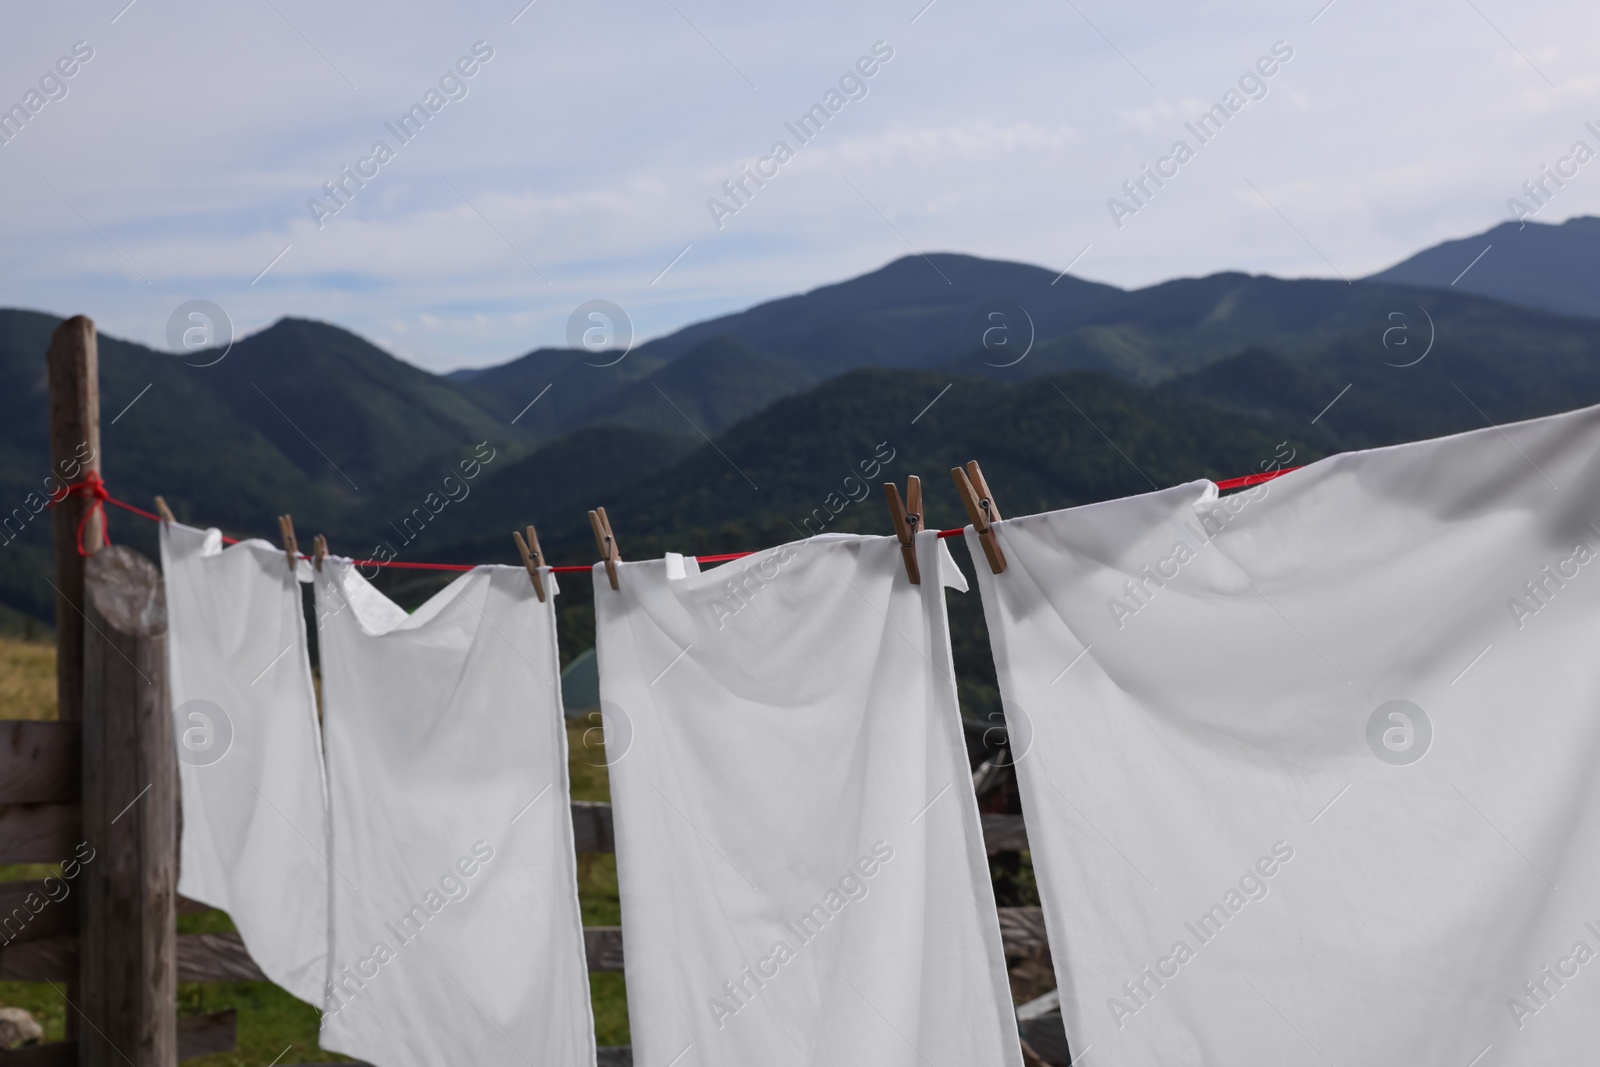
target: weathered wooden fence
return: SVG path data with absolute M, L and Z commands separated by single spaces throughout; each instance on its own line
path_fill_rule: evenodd
M 50 981 L 66 996 L 66 1041 L 0 1052 L 0 1067 L 105 1067 L 126 1062 L 134 1067 L 169 1067 L 180 1058 L 234 1047 L 234 1013 L 177 1019 L 176 982 L 191 979 L 176 928 L 178 782 L 166 677 L 166 609 L 160 576 L 153 563 L 127 548 L 104 549 L 104 518 L 91 493 L 75 492 L 54 503 L 58 721 L 0 721 L 0 864 L 58 864 L 62 874 L 36 881 L 0 884 L 0 979 Z M 51 471 L 64 482 L 89 483 L 101 473 L 97 343 L 93 322 L 77 316 L 58 327 L 48 353 Z
M 160 576 L 152 562 L 124 547 L 102 549 L 103 518 L 86 495 L 71 495 L 55 507 L 59 719 L 55 721 L 0 721 L 0 864 L 61 863 L 61 877 L 0 884 L 0 979 L 55 983 L 67 997 L 67 1040 L 0 1053 L 0 1067 L 173 1067 L 177 1060 L 235 1047 L 234 1012 L 179 1018 L 176 1013 L 177 982 L 266 981 L 237 934 L 176 934 L 176 916 L 206 907 L 178 896 L 179 787 L 166 675 L 166 612 Z M 58 328 L 49 351 L 52 463 L 88 455 L 76 480 L 100 469 L 97 343 L 93 323 L 79 316 Z M 571 807 L 578 853 L 614 852 L 611 805 L 576 801 Z M 1032 954 L 1046 943 L 1039 908 L 1001 908 L 1000 923 L 1007 956 Z M 623 970 L 621 927 L 589 927 L 584 934 L 590 971 Z M 1020 815 L 983 815 L 986 847 L 991 854 L 1028 848 Z

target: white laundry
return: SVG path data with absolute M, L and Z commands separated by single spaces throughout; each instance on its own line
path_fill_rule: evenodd
M 523 568 L 479 567 L 462 575 L 410 615 L 387 599 L 347 560 L 331 558 L 317 579 L 317 598 L 332 820 L 331 982 L 321 1046 L 386 1067 L 430 1067 L 455 1063 L 494 1067 L 593 1067 L 596 1056 L 576 874 L 556 642 L 553 575 L 543 575 L 548 601 L 540 603 Z
M 180 764 L 183 824 L 178 892 L 228 912 L 254 961 L 270 979 L 304 1001 L 321 1006 L 325 978 L 328 929 L 325 795 L 321 744 L 307 650 L 301 591 L 282 550 L 258 539 L 223 548 L 220 532 L 163 522 L 160 537 L 168 617 L 169 681 Z
M 942 544 L 926 533 L 918 538 L 923 585 L 911 586 L 892 538 L 828 535 L 765 551 L 702 574 L 691 560 L 621 563 L 618 591 L 595 569 L 597 642 L 606 743 L 615 818 L 634 1062 L 651 1067 L 855 1067 L 1020 1067 L 1021 1061 L 983 841 L 959 722 L 944 601 L 944 583 L 965 586 Z
M 1600 1028 L 1600 410 L 1331 458 L 1231 497 L 1203 480 L 1152 494 L 997 523 L 1007 570 L 977 567 L 1003 698 L 1018 752 L 1023 803 L 1071 1045 L 1100 1067 L 1409 1064 L 1454 1067 L 1591 1062 Z

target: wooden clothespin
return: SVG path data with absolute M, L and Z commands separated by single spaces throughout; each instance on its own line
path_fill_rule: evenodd
M 314 567 L 319 573 L 322 569 L 323 561 L 329 555 L 327 541 L 324 535 L 319 534 L 314 537 L 312 559 Z
M 1006 568 L 1006 560 L 992 528 L 992 523 L 1002 518 L 977 461 L 970 461 L 966 469 L 952 468 L 952 478 L 974 528 L 978 535 L 993 574 L 1002 573 Z
M 281 537 L 286 553 L 289 568 L 291 573 L 295 571 L 299 553 L 291 515 L 284 514 L 278 517 Z
M 158 495 L 155 499 L 156 510 L 164 523 L 171 524 L 176 521 L 174 516 L 163 497 Z
M 532 584 L 541 603 L 545 601 L 545 591 L 539 569 L 543 565 L 542 554 L 534 525 L 527 525 L 526 530 L 526 540 L 518 531 L 513 531 L 513 537 L 524 565 L 528 571 Z
M 617 544 L 603 506 L 589 512 L 589 518 L 602 559 L 605 565 L 612 590 L 619 590 L 616 565 L 621 560 Z
M 910 475 L 908 481 L 904 503 L 895 482 L 886 482 L 883 487 L 910 583 L 914 585 L 920 585 L 920 572 L 917 560 L 914 538 L 922 524 L 922 494 L 919 476 Z

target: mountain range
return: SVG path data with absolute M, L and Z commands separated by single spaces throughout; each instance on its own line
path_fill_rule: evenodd
M 1296 463 L 1339 451 L 1453 432 L 1600 401 L 1600 218 L 1511 225 L 1433 247 L 1362 281 L 1294 280 L 1227 272 L 1128 291 L 1023 264 L 952 254 L 907 256 L 868 274 L 687 327 L 623 353 L 541 348 L 500 366 L 436 375 L 409 365 L 336 325 L 287 318 L 221 352 L 172 355 L 101 335 L 103 471 L 114 494 L 145 506 L 160 492 L 184 521 L 270 537 L 277 513 L 293 513 L 303 541 L 326 531 L 335 551 L 363 557 L 385 548 L 406 561 L 516 561 L 509 530 L 535 522 L 552 561 L 577 564 L 594 558 L 585 510 L 607 504 L 625 558 L 673 550 L 703 553 L 761 547 L 820 530 L 889 531 L 878 481 L 919 473 L 927 483 L 929 523 L 964 522 L 944 472 L 969 458 L 980 460 L 1006 514 L 1063 507 L 1194 479 L 1249 473 L 1292 450 Z M 58 318 L 38 312 L 0 309 L 0 627 L 50 621 L 49 517 L 32 515 L 24 501 L 48 473 L 44 353 Z M 962 681 L 981 705 L 993 682 L 974 604 L 953 616 Z M 563 654 L 583 648 L 591 619 L 583 576 L 564 576 Z M 386 577 L 392 596 L 415 603 L 442 580 L 413 572 Z M 112 535 L 153 553 L 151 526 L 113 511 Z
M 1372 276 L 1369 280 L 1437 288 L 1454 288 L 1507 302 L 1568 315 L 1600 316 L 1600 217 L 1576 217 L 1558 225 L 1508 221 L 1480 235 L 1440 243 Z

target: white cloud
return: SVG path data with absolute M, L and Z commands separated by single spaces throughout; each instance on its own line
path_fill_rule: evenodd
M 663 4 L 536 4 L 511 24 L 523 1 L 336 6 L 293 0 L 221 8 L 194 0 L 145 0 L 123 13 L 81 0 L 38 8 L 0 37 L 0 103 L 15 98 L 75 40 L 90 40 L 96 56 L 0 155 L 0 262 L 7 304 L 93 314 L 106 330 L 157 344 L 171 309 L 193 296 L 215 300 L 251 329 L 289 313 L 335 320 L 430 368 L 495 362 L 562 339 L 571 308 L 596 296 L 623 304 L 643 336 L 874 268 L 914 248 L 963 251 L 1060 267 L 1091 245 L 1074 271 L 1127 286 L 1225 269 L 1333 276 L 1326 259 L 1353 276 L 1506 218 L 1505 198 L 1583 135 L 1584 120 L 1600 121 L 1600 9 L 1572 0 L 1516 6 L 1505 0 L 1379 6 L 1341 0 L 1311 24 L 1319 4 L 1164 3 L 1139 9 L 1102 0 L 1002 0 L 981 6 L 942 0 L 911 24 L 922 3 L 825 1 L 801 12 L 710 0 Z M 896 52 L 855 100 L 721 231 L 704 203 L 880 39 Z M 1251 103 L 1121 230 L 1111 223 L 1105 203 L 1280 39 L 1295 49 L 1263 100 Z M 478 39 L 496 56 L 326 227 L 318 231 L 305 204 Z M 1540 219 L 1600 212 L 1600 175 L 1584 169 Z M 256 284 L 252 279 L 288 244 L 291 250 Z

